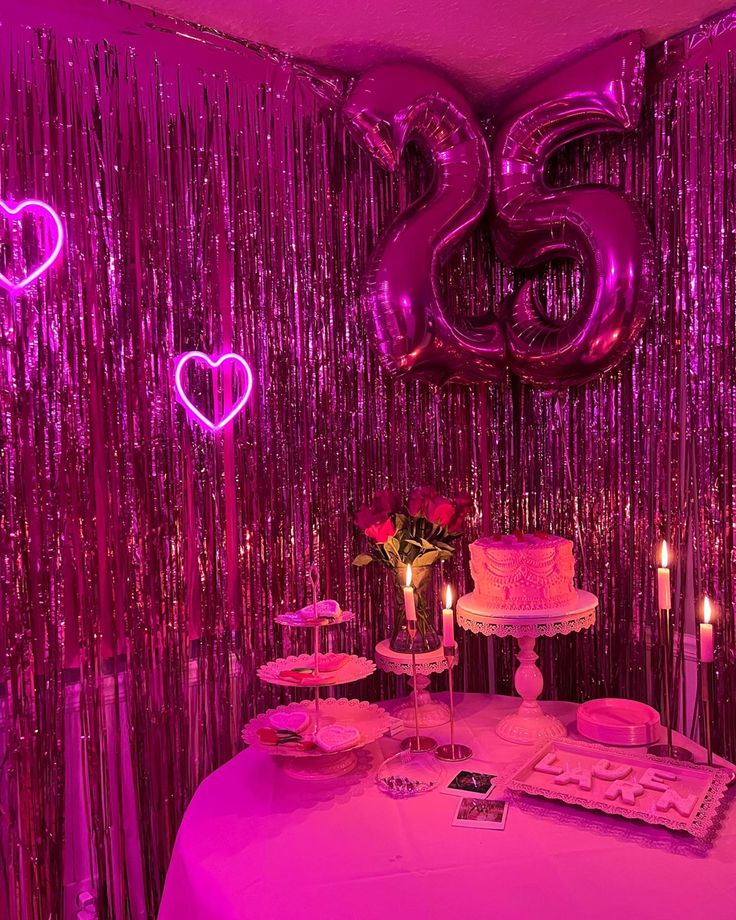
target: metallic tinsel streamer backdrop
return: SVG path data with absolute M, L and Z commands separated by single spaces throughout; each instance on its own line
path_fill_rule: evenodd
M 126 859 L 109 817 L 119 806 L 112 784 L 125 698 L 149 913 L 155 910 L 178 822 L 199 780 L 238 750 L 242 720 L 282 697 L 253 678 L 256 665 L 271 656 L 298 651 L 298 642 L 273 625 L 273 611 L 306 600 L 306 574 L 312 554 L 320 558 L 324 591 L 358 612 L 357 623 L 334 638 L 366 655 L 386 633 L 393 595 L 384 573 L 349 566 L 361 544 L 350 513 L 379 487 L 406 489 L 421 482 L 473 492 L 479 509 L 470 532 L 539 527 L 575 537 L 581 584 L 601 596 L 599 622 L 588 634 L 545 641 L 542 656 L 549 694 L 577 700 L 606 694 L 661 701 L 646 646 L 654 628 L 654 544 L 665 534 L 673 545 L 676 628 L 692 632 L 695 599 L 707 588 L 718 602 L 715 736 L 721 752 L 736 755 L 733 579 L 736 287 L 734 32 L 732 18 L 652 51 L 648 105 L 636 136 L 586 141 L 556 157 L 557 179 L 608 183 L 632 193 L 648 213 L 658 245 L 658 297 L 653 316 L 632 358 L 611 375 L 555 398 L 521 385 L 435 388 L 382 374 L 364 331 L 358 305 L 362 270 L 382 229 L 421 189 L 427 167 L 411 156 L 400 176 L 388 177 L 347 136 L 338 114 L 343 82 L 260 50 L 123 10 L 135 54 L 115 29 L 104 42 L 33 28 L 4 28 L 0 40 L 0 196 L 39 196 L 61 211 L 68 237 L 61 267 L 17 299 L 0 297 L 0 664 L 7 693 L 3 708 L 0 900 L 7 894 L 11 916 L 59 917 L 63 867 L 66 686 L 80 682 L 83 766 L 100 916 L 128 915 Z M 256 370 L 255 396 L 229 433 L 216 439 L 188 421 L 172 392 L 172 357 L 189 348 L 239 350 Z M 495 259 L 486 225 L 445 272 L 446 296 L 457 309 L 480 313 L 496 304 L 519 280 Z M 565 264 L 537 275 L 561 315 L 575 308 L 579 289 L 576 271 Z M 466 689 L 487 690 L 486 645 L 478 636 L 462 638 L 462 672 Z M 500 690 L 509 692 L 513 663 L 510 640 L 494 643 Z M 392 679 L 378 676 L 361 692 L 377 697 L 400 692 Z M 465 546 L 449 574 L 463 590 L 469 581 Z

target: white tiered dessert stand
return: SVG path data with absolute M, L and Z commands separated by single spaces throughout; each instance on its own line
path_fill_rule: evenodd
M 344 664 L 338 670 L 321 671 L 320 662 L 324 657 L 321 652 L 321 629 L 342 625 L 353 620 L 354 614 L 348 611 L 339 611 L 335 601 L 317 601 L 317 580 L 314 565 L 311 571 L 314 598 L 313 604 L 294 612 L 281 614 L 274 619 L 280 626 L 313 629 L 314 652 L 267 662 L 258 669 L 257 676 L 263 681 L 273 685 L 314 691 L 314 698 L 310 701 L 280 706 L 254 717 L 244 728 L 242 738 L 250 745 L 279 758 L 289 775 L 305 779 L 324 779 L 350 773 L 357 764 L 355 750 L 371 743 L 387 731 L 390 724 L 390 715 L 379 706 L 354 699 L 320 699 L 320 689 L 359 681 L 375 671 L 375 662 L 356 655 L 346 655 Z M 273 713 L 301 711 L 310 716 L 312 735 L 321 727 L 332 724 L 355 728 L 360 734 L 349 747 L 332 752 L 316 749 L 301 751 L 286 744 L 281 745 L 263 744 L 258 735 L 259 730 L 269 727 L 269 718 Z M 281 675 L 296 668 L 312 672 L 308 683 L 301 683 Z M 325 607 L 333 610 L 333 616 L 322 616 Z
M 410 695 L 393 713 L 394 717 L 399 719 L 407 726 L 415 726 L 414 696 L 416 695 L 419 728 L 424 729 L 447 723 L 450 719 L 450 708 L 441 701 L 432 698 L 428 689 L 431 674 L 447 671 L 447 660 L 442 646 L 432 652 L 416 653 L 416 677 L 412 680 L 412 659 L 410 653 L 394 651 L 390 647 L 390 640 L 386 639 L 377 644 L 375 648 L 375 664 L 381 671 L 409 677 L 412 687 Z
M 543 712 L 538 700 L 543 688 L 543 675 L 536 663 L 538 658 L 535 649 L 536 639 L 541 636 L 563 635 L 589 628 L 595 621 L 598 598 L 589 592 L 577 590 L 578 603 L 556 613 L 549 609 L 541 613 L 528 612 L 490 611 L 476 601 L 470 593 L 457 601 L 457 621 L 459 626 L 471 632 L 488 636 L 514 636 L 519 648 L 517 656 L 519 663 L 514 676 L 514 685 L 522 700 L 518 710 L 501 719 L 496 729 L 498 735 L 505 740 L 519 744 L 534 744 L 564 736 L 567 730 L 557 718 Z

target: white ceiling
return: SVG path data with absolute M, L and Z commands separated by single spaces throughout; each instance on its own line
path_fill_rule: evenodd
M 390 60 L 411 59 L 433 63 L 451 73 L 478 104 L 488 103 L 535 73 L 627 30 L 642 29 L 647 46 L 687 29 L 714 14 L 733 6 L 733 0 L 586 0 L 440 0 L 222 0 L 139 0 L 141 5 L 273 47 L 320 64 L 350 72 L 360 72 L 377 63 Z

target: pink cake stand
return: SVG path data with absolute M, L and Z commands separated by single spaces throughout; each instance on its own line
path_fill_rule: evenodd
M 457 624 L 466 630 L 488 636 L 514 636 L 519 648 L 517 656 L 519 664 L 514 677 L 515 688 L 522 699 L 519 709 L 501 720 L 496 729 L 498 735 L 505 740 L 519 744 L 536 744 L 566 735 L 566 729 L 558 719 L 544 712 L 537 701 L 543 690 L 543 675 L 536 663 L 538 658 L 535 649 L 536 639 L 541 636 L 553 636 L 576 632 L 594 625 L 598 600 L 596 596 L 584 591 L 578 591 L 578 602 L 561 612 L 526 612 L 519 614 L 508 612 L 490 612 L 476 603 L 470 593 L 457 601 Z
M 443 648 L 441 647 L 434 651 L 416 654 L 416 681 L 412 683 L 412 694 L 392 714 L 408 726 L 415 726 L 414 693 L 417 697 L 420 730 L 449 722 L 450 716 L 449 707 L 442 702 L 433 699 L 428 690 L 431 674 L 447 671 L 447 664 Z M 411 680 L 412 662 L 410 654 L 392 650 L 388 638 L 375 646 L 375 662 L 377 667 L 385 672 L 406 676 Z

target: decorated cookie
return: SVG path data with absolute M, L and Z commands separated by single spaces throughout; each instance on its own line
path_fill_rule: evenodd
M 326 672 L 332 672 L 337 670 L 345 665 L 349 659 L 349 656 L 345 654 L 329 653 L 319 656 L 319 666 L 321 671 Z
M 293 710 L 289 711 L 281 711 L 275 712 L 269 716 L 269 721 L 274 728 L 300 733 L 307 727 L 310 721 L 310 717 L 307 712 L 300 710 Z
M 309 752 L 317 749 L 316 744 L 312 741 L 304 738 L 297 732 L 285 729 L 278 729 L 270 727 L 263 727 L 257 730 L 257 736 L 260 743 L 267 746 L 288 746 L 290 750 L 304 751 Z
M 302 740 L 299 734 L 286 730 L 264 727 L 257 730 L 257 735 L 259 740 L 262 744 L 267 745 L 298 744 Z
M 559 763 L 558 754 L 554 751 L 550 751 L 535 764 L 534 770 L 541 773 L 549 774 L 554 776 L 562 774 L 565 768 Z
M 606 799 L 613 801 L 620 797 L 623 802 L 627 805 L 634 805 L 636 798 L 644 793 L 644 787 L 636 781 L 616 780 L 609 785 L 604 794 Z
M 279 679 L 297 683 L 302 683 L 312 675 L 312 669 L 303 668 L 305 669 L 287 669 L 279 672 L 278 675 Z
M 325 726 L 317 731 L 314 737 L 317 744 L 322 750 L 328 753 L 339 751 L 353 746 L 360 739 L 360 733 L 358 729 L 353 726 L 337 724 Z
M 592 774 L 590 768 L 578 765 L 571 767 L 567 764 L 565 770 L 554 778 L 553 782 L 560 785 L 574 784 L 584 791 L 591 791 L 592 787 Z
M 595 763 L 592 768 L 592 773 L 595 778 L 606 781 L 611 781 L 623 779 L 631 773 L 632 769 L 630 765 L 612 763 L 609 759 L 602 758 Z
M 329 672 L 325 671 L 317 675 L 312 668 L 296 668 L 279 672 L 279 679 L 305 686 L 318 685 L 334 682 Z
M 666 812 L 673 808 L 681 815 L 686 818 L 689 817 L 696 803 L 696 796 L 691 794 L 685 795 L 681 795 L 671 788 L 667 788 L 655 803 L 656 810 Z
M 344 613 L 339 604 L 333 600 L 321 600 L 316 605 L 309 604 L 298 610 L 285 613 L 283 618 L 294 625 L 325 625 L 340 622 Z

